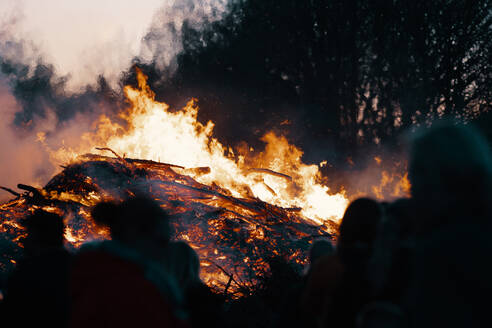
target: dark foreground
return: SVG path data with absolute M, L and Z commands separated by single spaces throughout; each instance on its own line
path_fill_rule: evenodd
M 220 290 L 210 288 L 199 279 L 200 263 L 198 254 L 185 242 L 172 241 L 172 217 L 148 195 L 135 194 L 120 201 L 103 201 L 92 208 L 90 215 L 96 226 L 105 228 L 111 240 L 86 243 L 75 253 L 64 248 L 64 223 L 60 216 L 39 210 L 26 218 L 22 224 L 27 233 L 23 243 L 22 255 L 2 289 L 4 298 L 0 304 L 2 324 L 8 327 L 25 327 L 37 325 L 59 327 L 320 327 L 492 327 L 487 300 L 492 293 L 492 266 L 489 260 L 492 249 L 491 195 L 492 163 L 489 145 L 472 128 L 438 123 L 432 128 L 414 136 L 410 151 L 409 175 L 413 197 L 383 204 L 367 198 L 357 199 L 348 206 L 342 221 L 336 246 L 327 236 L 314 239 L 309 255 L 309 264 L 304 272 L 283 257 L 267 258 L 269 273 L 256 277 L 257 283 L 239 298 Z

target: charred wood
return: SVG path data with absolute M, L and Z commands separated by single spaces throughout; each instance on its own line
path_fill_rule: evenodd
M 292 177 L 288 175 L 274 171 L 269 169 L 259 168 L 251 168 L 247 170 L 247 173 L 262 173 L 267 174 L 285 179 L 291 182 L 293 181 Z

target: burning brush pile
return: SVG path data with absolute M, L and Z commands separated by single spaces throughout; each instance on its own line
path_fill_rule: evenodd
M 186 241 L 199 253 L 201 263 L 202 279 L 209 285 L 220 291 L 235 295 L 246 295 L 269 270 L 269 259 L 279 257 L 299 268 L 306 262 L 307 251 L 314 238 L 321 237 L 333 238 L 348 202 L 345 192 L 331 193 L 319 170 L 325 163 L 306 165 L 301 159 L 303 152 L 291 144 L 283 137 L 271 132 L 264 135 L 265 149 L 259 152 L 247 147 L 235 151 L 222 145 L 213 135 L 213 123 L 202 124 L 197 119 L 198 108 L 192 100 L 182 110 L 172 111 L 166 104 L 155 101 L 155 95 L 147 85 L 145 76 L 137 68 L 138 88 L 124 87 L 125 95 L 130 106 L 113 118 L 102 115 L 82 137 L 76 147 L 49 148 L 44 133 L 38 133 L 38 141 L 50 155 L 53 164 L 62 166 L 63 170 L 56 175 L 41 189 L 26 185 L 18 185 L 24 192 L 20 193 L 5 187 L 0 187 L 16 196 L 10 201 L 0 205 L 0 245 L 1 249 L 0 270 L 5 272 L 14 265 L 21 252 L 24 233 L 20 220 L 37 207 L 66 217 L 66 239 L 70 247 L 76 248 L 86 241 L 109 238 L 108 231 L 95 225 L 89 214 L 93 206 L 101 201 L 123 199 L 138 193 L 150 194 L 171 215 L 176 239 Z
M 280 256 L 293 263 L 303 264 L 306 257 L 305 251 L 314 237 L 331 235 L 326 232 L 334 226 L 318 226 L 299 215 L 299 209 L 285 209 L 254 198 L 236 198 L 228 191 L 216 185 L 207 186 L 198 182 L 189 176 L 175 172 L 183 167 L 150 161 L 107 157 L 95 155 L 83 155 L 79 162 L 68 166 L 51 180 L 43 189 L 22 185 L 17 186 L 27 192 L 18 195 L 14 200 L 0 206 L 1 228 L 4 234 L 17 237 L 12 241 L 17 242 L 24 232 L 17 221 L 34 208 L 42 208 L 67 217 L 66 238 L 74 248 L 87 240 L 108 238 L 108 232 L 95 226 L 88 213 L 92 206 L 104 199 L 121 199 L 136 193 L 150 193 L 171 215 L 176 238 L 187 242 L 200 254 L 203 279 L 211 286 L 233 293 L 243 293 L 252 287 L 257 278 L 269 271 L 265 260 L 273 256 Z M 203 175 L 209 168 L 197 168 Z

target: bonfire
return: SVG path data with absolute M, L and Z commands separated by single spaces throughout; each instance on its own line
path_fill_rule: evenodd
M 302 265 L 306 260 L 306 251 L 314 238 L 322 236 L 331 237 L 328 231 L 337 227 L 333 224 L 322 226 L 316 225 L 299 215 L 300 208 L 284 208 L 266 203 L 256 198 L 236 198 L 227 190 L 215 185 L 205 185 L 184 174 L 175 171 L 188 171 L 180 166 L 151 161 L 110 157 L 88 154 L 80 157 L 78 162 L 67 166 L 41 189 L 23 185 L 17 186 L 26 191 L 22 194 L 9 190 L 16 198 L 0 206 L 1 230 L 9 236 L 15 236 L 13 242 L 18 243 L 24 232 L 18 220 L 34 209 L 39 208 L 58 213 L 67 218 L 66 238 L 70 246 L 75 248 L 85 241 L 109 238 L 107 231 L 96 226 L 89 215 L 91 207 L 103 199 L 122 199 L 136 193 L 150 193 L 171 215 L 176 239 L 188 242 L 200 255 L 203 280 L 215 289 L 226 293 L 243 294 L 253 288 L 258 278 L 268 272 L 267 260 L 273 256 L 279 256 L 292 263 Z M 191 170 L 199 174 L 206 174 L 211 169 L 202 167 Z M 264 170 L 262 174 L 278 174 Z M 3 260 L 15 261 L 15 257 Z
M 263 137 L 266 146 L 263 152 L 235 153 L 213 137 L 213 123 L 201 124 L 197 119 L 198 108 L 192 99 L 181 111 L 171 111 L 166 104 L 155 101 L 154 94 L 147 85 L 145 76 L 137 69 L 138 88 L 125 87 L 125 95 L 131 105 L 113 119 L 103 115 L 95 124 L 95 129 L 83 135 L 78 146 L 74 148 L 49 149 L 43 133 L 38 134 L 38 140 L 49 153 L 54 164 L 62 166 L 63 170 L 57 174 L 42 188 L 19 184 L 20 193 L 7 187 L 0 187 L 16 197 L 0 206 L 0 228 L 2 247 L 1 270 L 5 272 L 16 263 L 21 251 L 24 234 L 20 220 L 37 208 L 61 214 L 66 218 L 66 238 L 68 247 L 76 248 L 86 241 L 108 239 L 108 231 L 95 225 L 89 214 L 93 206 L 102 200 L 119 200 L 138 193 L 150 194 L 171 215 L 175 239 L 187 241 L 200 255 L 202 278 L 208 285 L 221 292 L 236 295 L 246 294 L 269 269 L 268 260 L 277 256 L 300 268 L 306 263 L 307 250 L 314 239 L 320 237 L 332 238 L 348 201 L 344 193 L 330 194 L 319 171 L 319 165 L 308 165 L 301 162 L 302 151 L 289 144 L 285 138 L 270 132 Z
M 66 233 L 67 246 L 75 249 L 85 242 L 110 238 L 108 231 L 95 225 L 89 214 L 93 206 L 102 200 L 120 200 L 138 193 L 150 194 L 171 215 L 175 239 L 186 241 L 197 251 L 200 257 L 202 279 L 217 291 L 235 296 L 247 294 L 269 270 L 269 259 L 280 258 L 301 270 L 307 261 L 307 251 L 315 238 L 336 238 L 337 229 L 349 199 L 344 191 L 332 193 L 319 169 L 327 163 L 305 164 L 302 160 L 303 152 L 289 143 L 285 137 L 269 132 L 264 135 L 265 149 L 259 152 L 247 147 L 236 152 L 220 143 L 213 135 L 214 122 L 200 123 L 197 119 L 198 108 L 193 99 L 181 110 L 173 111 L 164 103 L 158 102 L 147 84 L 146 76 L 137 68 L 138 89 L 128 86 L 123 90 L 130 105 L 113 118 L 101 115 L 94 125 L 94 129 L 82 135 L 77 146 L 53 149 L 45 142 L 46 134 L 38 133 L 38 141 L 50 155 L 52 163 L 63 168 L 42 188 L 21 184 L 17 186 L 23 192 L 18 192 L 6 187 L 0 187 L 16 197 L 0 206 L 0 246 L 2 250 L 0 269 L 4 273 L 13 267 L 21 253 L 24 232 L 20 220 L 37 208 L 60 214 L 66 219 Z M 396 183 L 396 193 L 409 188 L 405 176 L 394 177 L 384 174 L 378 190 Z

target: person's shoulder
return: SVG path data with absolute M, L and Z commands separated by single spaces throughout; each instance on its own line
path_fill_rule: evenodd
M 125 256 L 125 251 L 119 252 L 116 246 L 108 242 L 99 242 L 83 245 L 75 255 L 71 263 L 71 272 L 74 277 L 98 277 L 103 280 L 114 281 L 121 279 L 132 277 L 138 277 L 143 276 L 144 270 L 128 256 Z
M 336 255 L 324 255 L 326 256 L 321 256 L 313 265 L 313 269 L 318 270 L 324 271 L 325 270 L 342 270 L 343 266 L 338 256 Z
M 330 284 L 339 279 L 344 272 L 344 268 L 338 256 L 334 255 L 328 255 L 320 257 L 314 264 L 310 271 L 309 280 L 317 284 Z

